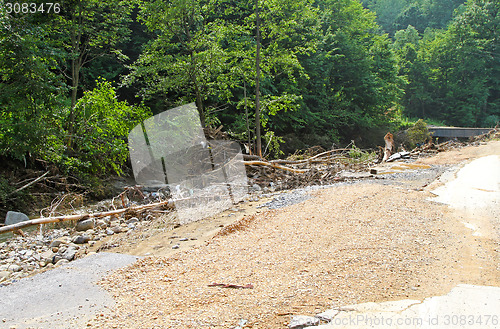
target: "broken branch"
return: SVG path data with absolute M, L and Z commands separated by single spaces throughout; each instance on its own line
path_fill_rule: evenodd
M 296 169 L 280 165 L 276 163 L 261 161 L 244 161 L 243 163 L 248 166 L 257 165 L 266 166 L 270 167 L 284 170 L 289 171 L 296 173 L 303 173 L 309 171 L 306 169 Z
M 26 188 L 36 183 L 44 178 L 49 172 L 49 170 L 42 175 L 34 180 L 23 186 L 11 192 L 9 195 L 11 195 L 21 191 Z
M 120 214 L 129 211 L 137 211 L 163 206 L 170 208 L 174 207 L 174 200 L 161 201 L 163 202 L 154 203 L 146 205 L 131 207 L 110 211 L 89 214 L 69 215 L 52 217 L 40 218 L 26 221 L 6 226 L 0 227 L 0 234 L 5 232 L 14 231 L 26 227 L 34 225 L 44 224 L 67 221 L 74 220 L 80 220 L 92 218 L 97 218 Z

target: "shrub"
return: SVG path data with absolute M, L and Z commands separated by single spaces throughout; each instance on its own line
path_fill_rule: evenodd
M 410 149 L 411 148 L 413 148 L 428 141 L 431 137 L 425 121 L 421 119 L 419 119 L 414 125 L 407 130 L 408 141 Z
M 97 87 L 93 90 L 86 92 L 82 98 L 78 101 L 74 109 L 75 113 L 75 118 L 73 126 L 74 135 L 71 144 L 59 158 L 59 162 L 65 172 L 72 172 L 76 174 L 90 174 L 96 176 L 103 176 L 107 174 L 122 174 L 122 168 L 128 157 L 127 137 L 129 132 L 132 128 L 150 115 L 150 111 L 143 107 L 130 106 L 125 102 L 119 102 L 116 98 L 116 93 L 110 82 L 102 80 L 97 82 Z

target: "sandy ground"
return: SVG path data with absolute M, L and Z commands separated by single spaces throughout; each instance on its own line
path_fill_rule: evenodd
M 231 211 L 213 219 L 175 228 L 165 226 L 149 233 L 154 236 L 136 237 L 136 241 L 122 244 L 121 251 L 139 255 L 150 254 L 146 258 L 107 277 L 100 284 L 116 297 L 117 307 L 107 312 L 97 314 L 87 327 L 110 328 L 234 328 L 242 318 L 248 321 L 245 328 L 283 328 L 289 323 L 291 314 L 313 315 L 332 307 L 370 301 L 379 302 L 406 298 L 417 299 L 444 294 L 459 283 L 500 286 L 498 247 L 498 241 L 490 236 L 477 236 L 461 223 L 467 214 L 433 201 L 426 182 L 390 184 L 374 181 L 340 186 L 312 192 L 314 198 L 286 208 L 258 213 L 253 204 L 242 211 Z M 448 152 L 417 162 L 431 165 L 457 164 L 483 156 L 500 153 L 500 140 L 485 145 Z M 209 285 L 213 283 L 247 286 L 247 290 Z M 170 247 L 177 242 L 181 247 L 175 250 Z M 189 238 L 184 245 L 176 239 Z

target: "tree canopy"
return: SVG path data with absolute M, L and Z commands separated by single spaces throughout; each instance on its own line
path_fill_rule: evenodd
M 223 0 L 112 0 L 104 2 L 95 0 L 74 0 L 62 4 L 59 12 L 16 12 L 0 0 L 0 156 L 12 159 L 40 158 L 56 163 L 64 170 L 103 176 L 110 173 L 120 173 L 128 151 L 123 146 L 126 130 L 150 113 L 157 113 L 177 105 L 195 101 L 204 125 L 218 126 L 222 123 L 231 137 L 254 144 L 262 139 L 264 147 L 279 153 L 279 145 L 285 141 L 284 150 L 289 152 L 315 145 L 329 147 L 333 144 L 356 139 L 360 141 L 374 130 L 395 127 L 404 117 L 436 119 L 448 124 L 467 126 L 492 126 L 500 122 L 499 79 L 499 2 L 491 0 L 279 0 L 233 1 Z

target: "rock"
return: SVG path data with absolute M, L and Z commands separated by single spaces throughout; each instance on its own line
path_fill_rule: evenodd
M 54 264 L 56 264 L 62 259 L 64 258 L 59 254 L 57 254 L 53 256 L 52 263 Z
M 33 257 L 33 252 L 34 254 L 33 250 L 29 249 L 30 250 L 26 250 L 23 256 L 24 256 L 25 259 L 27 259 L 31 257 L 32 255 Z
M 63 265 L 69 263 L 69 260 L 65 259 L 61 259 L 55 264 L 58 266 Z
M 181 247 L 177 244 L 175 245 L 174 246 L 173 244 L 172 249 L 178 249 Z
M 111 222 L 111 217 L 109 216 L 105 217 L 103 217 L 102 220 L 103 221 L 109 226 Z
M 186 238 L 182 238 L 178 241 L 187 241 L 190 239 Z
M 22 270 L 22 267 L 16 264 L 11 264 L 8 269 L 9 271 L 14 272 L 18 272 Z
M 254 184 L 250 189 L 253 191 L 258 192 L 262 190 L 262 189 L 258 184 Z
M 103 229 L 107 227 L 109 225 L 103 220 L 98 220 L 95 224 L 95 226 Z
M 9 271 L 0 271 L 0 281 L 2 281 L 2 279 L 8 278 L 10 276 L 11 272 Z
M 41 255 L 38 253 L 34 253 L 32 257 L 29 259 L 37 262 L 41 260 Z
M 126 224 L 130 224 L 138 222 L 140 220 L 136 217 L 134 217 L 130 218 L 130 219 L 126 221 Z
M 122 228 L 119 226 L 114 226 L 110 228 L 114 233 L 118 233 L 122 232 Z
M 85 235 L 81 235 L 75 236 L 72 240 L 72 242 L 76 244 L 83 244 L 88 242 L 89 240 L 90 242 L 90 237 L 88 235 L 84 234 Z
M 26 221 L 30 220 L 29 219 L 29 217 L 23 213 L 20 212 L 8 211 L 6 215 L 5 224 L 6 225 L 11 225 Z
M 305 328 L 309 326 L 314 326 L 319 325 L 320 321 L 318 318 L 309 316 L 292 316 L 291 323 L 290 321 L 289 328 L 292 329 L 300 329 Z
M 75 230 L 78 231 L 86 231 L 90 229 L 93 229 L 95 224 L 94 219 L 86 219 L 76 223 Z
M 69 237 L 65 236 L 61 237 L 60 237 L 52 241 L 50 245 L 49 246 L 50 248 L 54 247 L 58 247 L 62 244 L 69 244 L 71 242 Z
M 76 254 L 77 250 L 75 247 L 71 246 L 67 248 L 61 256 L 62 256 L 62 258 L 67 260 L 70 261 L 74 259 Z
M 133 223 L 129 223 L 131 224 L 127 224 L 127 228 L 130 229 L 135 229 L 136 225 Z
M 109 228 L 106 229 L 106 234 L 109 235 L 113 235 L 114 233 L 114 231 Z

